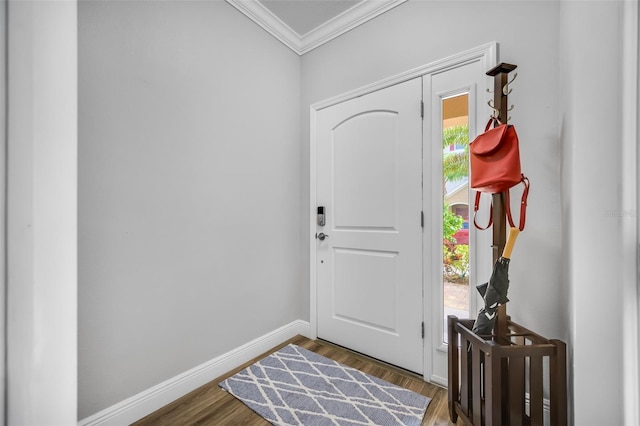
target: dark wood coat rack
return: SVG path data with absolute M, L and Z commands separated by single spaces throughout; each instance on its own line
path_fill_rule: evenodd
M 494 110 L 495 115 L 501 123 L 507 123 L 509 119 L 508 113 L 513 108 L 508 105 L 508 96 L 510 92 L 509 86 L 509 73 L 517 68 L 517 65 L 501 63 L 485 73 L 488 75 L 494 77 L 493 105 L 490 105 Z M 506 241 L 506 210 L 505 206 L 506 198 L 505 193 L 492 194 L 493 210 L 493 225 L 492 229 L 493 233 L 492 246 L 493 251 L 492 258 L 494 265 L 502 254 Z M 502 338 L 508 333 L 507 321 L 506 304 L 502 304 L 498 309 L 498 311 L 494 334 Z
M 460 416 L 465 425 L 477 426 L 526 425 L 543 425 L 548 414 L 550 425 L 567 426 L 567 393 L 566 344 L 558 340 L 545 338 L 510 320 L 504 303 L 498 310 L 498 316 L 492 337 L 476 335 L 473 331 L 474 319 L 459 319 L 451 314 L 448 318 L 448 387 L 450 420 L 455 423 Z M 494 78 L 494 98 L 488 105 L 494 110 L 494 114 L 503 124 L 509 121 L 508 113 L 513 107 L 508 105 L 509 85 L 515 78 L 509 80 L 509 74 L 517 65 L 502 63 L 485 73 Z M 493 237 L 492 244 L 494 265 L 502 254 L 506 241 L 506 192 L 492 195 L 493 209 Z M 549 384 L 549 397 L 548 412 L 546 415 L 543 384 L 546 380 Z M 544 367 L 546 359 L 549 368 Z

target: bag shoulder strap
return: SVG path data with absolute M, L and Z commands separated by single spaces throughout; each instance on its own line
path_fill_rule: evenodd
M 527 201 L 529 190 L 530 185 L 529 180 L 526 176 L 522 175 L 522 180 L 520 181 L 524 184 L 525 188 L 522 195 L 520 209 L 520 217 L 518 229 L 521 231 L 523 231 L 525 227 L 526 215 Z M 507 189 L 506 194 L 506 201 L 505 199 L 507 217 L 509 224 L 512 228 L 515 227 L 511 212 L 509 191 Z
M 479 209 L 480 200 L 482 192 L 478 191 L 475 196 L 474 209 L 474 218 L 473 222 L 475 227 L 480 230 L 485 230 L 492 226 L 493 218 L 493 204 L 491 199 L 491 202 L 489 216 L 489 221 L 486 227 L 481 227 L 477 222 L 477 213 Z
M 520 219 L 518 228 L 521 232 L 525 229 L 527 200 L 530 186 L 529 179 L 523 175 L 521 181 L 524 184 L 525 188 L 522 195 L 520 209 Z M 476 228 L 480 230 L 485 230 L 492 226 L 493 220 L 493 204 L 491 200 L 489 216 L 489 221 L 486 227 L 480 226 L 477 222 L 477 213 L 479 209 L 480 201 L 482 192 L 478 191 L 475 196 L 474 207 L 474 218 L 473 222 Z M 505 206 L 507 219 L 510 227 L 515 227 L 514 221 L 512 215 L 510 205 L 510 200 L 509 189 L 505 193 Z

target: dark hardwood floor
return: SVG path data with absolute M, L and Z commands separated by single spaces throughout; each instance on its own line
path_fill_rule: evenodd
M 169 425 L 173 426 L 190 425 L 244 425 L 269 426 L 269 423 L 256 414 L 233 396 L 219 388 L 218 383 L 265 356 L 291 343 L 295 344 L 341 363 L 400 386 L 413 390 L 432 399 L 427 409 L 422 425 L 451 425 L 448 414 L 447 390 L 439 386 L 424 382 L 421 377 L 324 341 L 315 341 L 301 336 L 297 336 L 274 349 L 201 387 L 133 424 L 137 426 L 148 425 Z

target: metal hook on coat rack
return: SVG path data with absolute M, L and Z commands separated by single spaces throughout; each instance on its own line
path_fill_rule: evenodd
M 512 104 L 506 111 L 508 112 L 513 110 L 515 106 L 515 105 Z M 507 118 L 507 124 L 511 119 L 513 117 L 509 116 Z
M 496 118 L 502 123 L 506 123 L 509 121 L 508 112 L 514 109 L 516 106 L 508 104 L 508 94 L 512 93 L 512 88 L 510 86 L 514 81 L 516 77 L 509 78 L 508 74 L 518 67 L 515 65 L 502 63 L 486 72 L 488 76 L 494 77 L 494 90 L 487 89 L 488 93 L 493 93 L 493 99 L 487 103 L 492 110 L 492 116 Z
M 509 85 L 513 83 L 517 77 L 518 75 L 518 73 L 516 72 L 511 80 L 510 80 L 504 85 L 502 89 L 502 93 L 506 96 L 510 94 L 512 91 L 513 90 L 509 88 Z
M 491 116 L 495 118 L 499 118 L 500 112 L 500 110 L 494 106 L 494 101 L 490 99 L 487 103 L 489 107 L 493 110 L 493 112 Z M 508 109 L 506 109 L 507 112 L 512 111 L 515 107 L 516 106 L 512 104 Z M 511 118 L 510 115 L 507 119 L 508 122 Z
M 491 116 L 497 119 L 499 117 L 500 111 L 499 109 L 494 106 L 494 102 L 493 99 L 487 102 L 488 106 L 493 110 L 493 112 Z
M 493 111 L 491 115 L 493 117 L 500 120 L 501 112 L 501 108 L 498 106 L 496 106 L 496 101 L 497 97 L 494 96 L 494 99 L 489 100 L 487 103 L 488 105 Z M 506 84 L 502 88 L 502 97 L 506 100 L 507 96 L 514 90 L 508 86 L 513 83 L 517 77 L 518 73 L 515 73 L 512 79 L 508 80 Z M 504 112 L 508 112 L 512 111 L 516 105 L 512 104 L 507 108 L 502 107 L 504 110 Z M 486 92 L 491 94 L 496 92 L 491 90 L 487 88 Z M 510 116 L 506 118 L 506 122 L 510 121 L 511 117 Z

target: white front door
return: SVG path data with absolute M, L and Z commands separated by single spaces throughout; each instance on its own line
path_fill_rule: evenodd
M 423 305 L 422 267 L 422 121 L 421 114 L 422 78 L 415 79 L 320 110 L 317 115 L 317 205 L 324 207 L 325 225 L 317 225 L 316 255 L 317 287 L 317 336 L 324 339 L 418 373 L 423 373 L 422 309 Z

